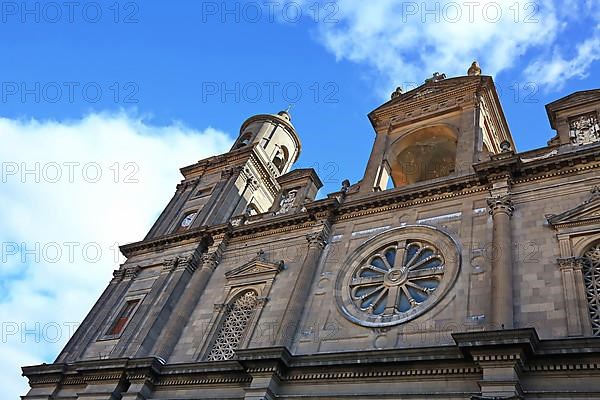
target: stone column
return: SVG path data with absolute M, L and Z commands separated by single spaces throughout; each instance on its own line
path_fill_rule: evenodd
M 169 317 L 168 321 L 164 327 L 160 336 L 153 348 L 152 355 L 167 360 L 171 354 L 202 294 L 213 272 L 217 266 L 226 243 L 222 235 L 213 245 L 208 252 L 201 257 L 199 270 L 195 272 L 186 288 L 182 297 Z
M 376 136 L 372 150 L 369 158 L 364 177 L 362 180 L 360 187 L 360 192 L 365 193 L 372 192 L 374 187 L 378 171 L 382 163 L 384 154 L 388 143 L 388 132 L 378 132 Z
M 492 289 L 491 293 L 492 297 L 491 301 L 492 305 L 492 329 L 513 329 L 513 268 L 511 224 L 510 220 L 514 210 L 513 204 L 509 195 L 490 197 L 487 201 L 493 221 L 492 262 Z
M 329 229 L 327 225 L 322 231 L 305 235 L 309 244 L 306 256 L 300 268 L 296 282 L 292 290 L 289 300 L 276 336 L 276 346 L 281 346 L 290 348 L 293 341 L 301 319 L 303 309 L 307 301 L 309 295 L 312 282 L 315 275 L 320 257 L 327 243 L 327 239 L 329 234 Z

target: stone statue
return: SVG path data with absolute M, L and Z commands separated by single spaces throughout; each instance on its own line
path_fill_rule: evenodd
M 289 190 L 282 198 L 280 202 L 280 206 L 278 212 L 277 210 L 276 215 L 278 215 L 286 213 L 291 210 L 291 208 L 296 200 L 297 190 L 293 189 L 294 190 Z
M 477 76 L 481 75 L 481 69 L 477 62 L 478 61 L 473 61 L 473 62 L 467 72 L 468 75 L 471 76 Z

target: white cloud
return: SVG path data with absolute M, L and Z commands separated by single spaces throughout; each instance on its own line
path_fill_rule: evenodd
M 199 131 L 177 124 L 159 127 L 146 123 L 142 119 L 122 114 L 92 114 L 82 119 L 68 122 L 0 119 L 0 238 L 2 262 L 0 269 L 0 319 L 2 326 L 0 384 L 5 398 L 16 398 L 27 390 L 26 380 L 20 377 L 20 366 L 53 361 L 66 342 L 73 323 L 81 321 L 110 279 L 112 271 L 122 262 L 114 244 L 141 240 L 172 195 L 180 179 L 179 168 L 211 155 L 227 151 L 233 140 L 226 134 L 211 128 Z M 97 261 L 95 252 L 98 247 L 103 252 Z M 96 183 L 96 171 L 101 171 L 101 176 Z M 27 254 L 12 254 L 27 249 Z M 86 244 L 88 252 L 84 254 L 83 249 Z
M 581 4 L 571 0 L 543 0 L 516 2 L 512 0 L 459 1 L 453 0 L 425 1 L 383 0 L 374 2 L 361 0 L 337 0 L 337 9 L 327 23 L 323 17 L 319 22 L 318 37 L 323 45 L 339 59 L 344 59 L 370 66 L 377 87 L 387 96 L 393 87 L 400 85 L 410 88 L 420 84 L 435 71 L 444 72 L 449 76 L 465 75 L 471 61 L 476 58 L 480 63 L 485 74 L 494 75 L 524 63 L 523 57 L 537 57 L 541 54 L 549 54 L 549 50 L 559 41 L 564 41 L 566 46 L 575 48 L 577 43 L 561 36 L 566 30 L 575 26 L 589 36 L 600 17 L 598 2 L 589 0 Z M 562 66 L 558 60 L 554 68 L 568 69 L 559 76 L 566 78 L 580 77 L 584 75 L 596 58 L 592 56 L 584 59 L 586 48 L 593 49 L 594 43 L 583 43 L 578 46 L 582 54 L 572 61 L 582 63 L 574 68 L 567 60 Z M 311 0 L 303 0 L 304 7 L 313 11 L 315 3 Z M 326 9 L 327 1 L 323 1 L 322 9 Z M 530 68 L 539 68 L 538 63 Z M 541 57 L 539 63 L 545 63 Z
M 528 79 L 543 86 L 548 90 L 557 89 L 562 89 L 568 80 L 572 78 L 578 78 L 582 79 L 587 77 L 590 67 L 595 61 L 600 60 L 600 29 L 596 35 L 584 41 L 576 46 L 575 54 L 571 59 L 566 59 L 558 48 L 554 49 L 553 54 L 550 60 L 539 58 L 526 68 L 525 73 Z

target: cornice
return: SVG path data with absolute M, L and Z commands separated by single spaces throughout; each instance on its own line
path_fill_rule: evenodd
M 561 149 L 557 149 L 558 153 L 548 157 L 544 157 L 544 153 L 551 153 L 555 147 L 539 149 L 521 153 L 506 152 L 494 155 L 491 160 L 474 164 L 473 168 L 482 182 L 488 182 L 492 178 L 502 175 L 509 176 L 514 184 L 527 182 L 593 169 L 600 167 L 600 145 L 594 144 L 584 148 L 580 148 L 575 151 L 565 151 L 560 153 Z M 542 155 L 538 159 L 529 157 Z
M 241 148 L 218 155 L 209 157 L 201 160 L 194 164 L 180 168 L 181 174 L 187 179 L 193 179 L 197 176 L 209 172 L 215 172 L 224 167 L 231 167 L 235 165 L 237 161 L 242 161 L 246 160 L 256 144 L 245 146 Z
M 284 347 L 259 348 L 238 350 L 236 358 L 228 361 L 187 363 L 166 365 L 156 358 L 132 359 L 114 359 L 82 361 L 71 364 L 47 364 L 23 368 L 23 375 L 27 376 L 32 385 L 60 384 L 64 386 L 102 381 L 118 381 L 123 379 L 150 380 L 158 386 L 215 385 L 248 384 L 254 375 L 274 374 L 284 381 L 322 381 L 361 378 L 392 378 L 421 376 L 428 379 L 442 378 L 449 375 L 479 375 L 486 363 L 521 363 L 526 372 L 555 372 L 579 370 L 599 371 L 600 338 L 540 340 L 534 328 L 510 330 L 452 333 L 456 345 L 414 348 L 340 352 L 303 355 L 293 355 Z
M 296 372 L 281 376 L 282 381 L 308 381 L 331 380 L 349 380 L 375 378 L 378 382 L 383 378 L 396 379 L 400 377 L 407 377 L 424 376 L 435 377 L 433 376 L 445 377 L 453 375 L 475 375 L 479 378 L 483 370 L 477 366 L 455 366 L 457 367 L 445 368 L 441 367 L 437 368 L 420 368 L 404 369 L 399 367 L 395 369 L 385 368 L 377 370 L 361 371 L 351 370 L 333 371 L 329 371 L 317 373 L 312 372 Z
M 155 239 L 127 244 L 120 247 L 122 253 L 127 257 L 158 249 L 162 249 L 192 243 L 203 237 L 230 232 L 232 237 L 249 239 L 309 228 L 315 225 L 319 219 L 331 218 L 334 222 L 455 198 L 486 192 L 490 182 L 501 177 L 507 178 L 515 185 L 588 171 L 600 168 L 600 143 L 573 151 L 568 151 L 545 158 L 524 162 L 523 159 L 550 151 L 554 148 L 537 149 L 530 152 L 499 154 L 491 160 L 473 164 L 475 173 L 402 187 L 360 196 L 349 195 L 341 202 L 334 196 L 305 204 L 306 211 L 276 216 L 264 214 L 262 218 L 248 224 L 234 227 L 229 224 L 224 224 L 212 227 L 202 227 L 180 233 L 171 234 Z
M 347 199 L 342 206 L 336 211 L 336 221 L 358 217 L 431 202 L 449 199 L 486 191 L 487 187 L 481 184 L 476 175 L 470 174 L 463 176 L 447 179 L 441 182 L 432 182 L 404 188 L 398 188 L 380 192 L 348 201 Z
M 339 205 L 337 199 L 328 198 L 312 202 L 305 205 L 306 211 L 290 214 L 284 214 L 276 216 L 269 216 L 265 215 L 265 219 L 232 228 L 232 237 L 249 239 L 254 238 L 298 230 L 303 230 L 320 224 L 320 220 L 327 219 L 331 217 L 334 211 Z
M 123 255 L 128 258 L 132 256 L 142 254 L 150 251 L 163 250 L 167 248 L 180 246 L 182 245 L 199 242 L 206 238 L 208 230 L 206 226 L 183 232 L 170 234 L 149 240 L 144 240 L 123 245 L 119 247 L 120 250 Z

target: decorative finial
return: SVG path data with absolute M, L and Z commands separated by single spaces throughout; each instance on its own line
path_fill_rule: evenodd
M 286 119 L 291 122 L 291 116 L 290 111 L 294 106 L 295 105 L 290 103 L 286 109 L 279 112 L 276 114 Z
M 425 82 L 426 83 L 433 82 L 437 82 L 442 80 L 446 78 L 446 74 L 444 73 L 434 72 L 431 78 L 426 79 Z
M 400 86 L 396 88 L 394 92 L 392 92 L 391 96 L 391 100 L 392 99 L 399 97 L 403 92 L 402 88 Z
M 473 61 L 470 67 L 467 72 L 468 76 L 477 76 L 481 75 L 481 69 L 477 62 L 478 61 Z
M 350 186 L 350 181 L 347 179 L 345 179 L 342 183 L 341 191 L 344 193 L 346 193 L 348 190 Z

